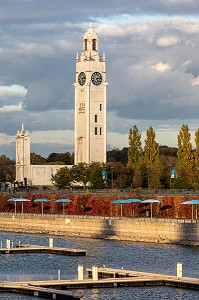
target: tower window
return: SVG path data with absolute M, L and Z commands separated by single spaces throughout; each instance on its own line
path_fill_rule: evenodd
M 102 135 L 102 128 L 100 126 L 100 135 Z
M 92 50 L 96 50 L 96 39 L 93 39 L 92 42 Z
M 87 50 L 87 39 L 85 39 L 84 42 L 84 50 Z
M 97 122 L 97 115 L 95 115 L 95 122 Z
M 100 104 L 100 111 L 102 111 L 102 104 Z
M 97 135 L 97 127 L 95 127 L 95 135 Z

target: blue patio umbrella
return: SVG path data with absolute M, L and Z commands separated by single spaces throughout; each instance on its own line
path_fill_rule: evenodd
M 21 202 L 22 204 L 22 214 L 23 212 L 23 202 L 30 202 L 31 200 L 24 198 L 11 198 L 7 200 L 15 203 L 15 215 L 16 213 L 16 204 L 17 202 Z
M 133 219 L 134 217 L 134 203 L 138 203 L 142 202 L 142 200 L 135 198 L 131 198 L 127 200 L 131 202 L 129 203 L 133 203 Z
M 51 201 L 50 200 L 45 198 L 38 198 L 40 199 L 35 199 L 34 202 L 37 203 L 41 203 L 42 205 L 42 216 L 43 214 L 43 203 L 47 203 Z
M 63 199 L 58 199 L 54 201 L 58 203 L 63 203 L 63 215 L 65 212 L 65 203 L 70 203 L 73 201 L 69 199 L 61 198 Z
M 151 215 L 151 219 L 152 217 L 152 204 L 155 203 L 159 203 L 162 201 L 155 199 L 146 199 L 148 200 L 143 200 L 142 203 L 149 203 L 150 205 Z
M 194 211 L 193 210 L 193 206 L 196 205 L 196 212 L 195 215 L 197 220 L 197 205 L 199 204 L 199 200 L 197 199 L 192 199 L 194 200 L 190 200 L 182 202 L 181 204 L 186 204 L 184 205 L 188 204 L 186 205 L 192 205 L 192 218 L 193 220 Z
M 125 199 L 117 199 L 115 200 L 111 203 L 116 204 L 121 204 L 121 218 L 122 216 L 122 204 L 127 204 L 132 203 L 129 199 L 123 200 Z

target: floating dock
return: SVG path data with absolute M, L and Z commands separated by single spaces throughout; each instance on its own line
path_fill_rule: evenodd
M 89 278 L 85 279 L 79 279 L 83 275 L 78 273 L 78 279 L 70 280 L 60 280 L 26 281 L 20 282 L 0 281 L 0 292 L 11 292 L 31 295 L 36 297 L 52 299 L 81 299 L 84 295 L 82 289 L 103 288 L 135 287 L 146 287 L 165 286 L 189 289 L 199 290 L 199 278 L 180 277 L 176 276 L 161 274 L 142 272 L 118 269 L 102 268 L 93 267 L 87 270 Z M 77 291 L 67 291 L 70 290 L 76 290 Z
M 35 245 L 20 245 L 20 248 L 19 246 L 3 248 L 0 248 L 0 254 L 19 254 L 24 253 L 22 254 L 29 253 L 44 253 L 60 255 L 73 256 L 85 256 L 87 252 L 87 250 L 77 249 L 72 249 L 56 247 L 43 246 Z
M 80 280 L 75 280 L 43 281 L 35 281 L 30 282 L 31 285 L 49 288 L 55 288 L 64 290 L 69 289 L 80 289 L 103 288 L 130 287 L 141 287 L 148 286 L 146 287 L 155 286 L 166 286 L 182 288 L 199 290 L 199 278 L 180 277 L 176 276 L 161 274 L 142 272 L 135 271 L 129 270 L 113 269 L 105 268 L 97 268 L 97 277 L 93 276 L 93 272 L 92 267 L 91 269 L 87 269 L 89 278 Z
M 71 292 L 67 291 L 59 290 L 47 288 L 35 286 L 31 286 L 28 282 L 0 282 L 0 292 L 8 292 L 24 294 L 36 297 L 56 300 L 60 300 L 65 299 L 70 300 L 79 299 L 83 297 L 85 295 L 80 291 Z

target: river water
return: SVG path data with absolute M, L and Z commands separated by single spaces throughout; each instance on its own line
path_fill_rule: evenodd
M 57 279 L 58 269 L 61 274 L 61 279 L 73 279 L 77 277 L 77 271 L 78 265 L 83 265 L 86 274 L 86 269 L 95 266 L 104 266 L 112 268 L 121 268 L 140 271 L 153 272 L 174 275 L 176 274 L 176 266 L 177 262 L 182 262 L 183 266 L 183 276 L 194 277 L 199 277 L 198 267 L 199 257 L 199 248 L 195 247 L 138 243 L 119 241 L 113 241 L 94 239 L 59 237 L 53 236 L 54 242 L 54 246 L 72 248 L 87 249 L 87 256 L 83 257 L 75 257 L 54 255 L 42 254 L 26 254 L 0 255 L 0 280 L 38 280 Z M 170 300 L 199 299 L 199 291 L 181 289 L 166 287 L 150 287 L 148 288 L 126 288 L 98 289 L 84 290 L 84 295 L 83 300 L 111 300 L 115 299 L 120 300 L 143 299 L 159 299 Z M 32 235 L 0 232 L 0 241 L 5 247 L 6 239 L 10 239 L 15 245 L 20 243 L 27 244 L 48 245 L 50 236 L 42 235 Z M 24 295 L 10 294 L 0 294 L 0 300 L 31 300 L 37 298 Z

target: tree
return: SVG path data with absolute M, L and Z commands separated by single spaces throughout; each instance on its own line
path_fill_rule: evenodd
M 34 153 L 30 153 L 30 164 L 33 165 L 43 165 L 47 163 L 47 162 L 46 158 L 45 158 L 40 155 L 33 152 Z
M 70 187 L 71 177 L 70 171 L 68 167 L 64 167 L 57 171 L 57 172 L 52 178 L 52 180 L 55 186 L 59 188 L 67 188 L 69 185 Z
M 73 155 L 68 152 L 64 152 L 66 153 L 52 153 L 48 156 L 47 161 L 49 163 L 53 163 L 51 162 L 56 163 L 54 162 L 59 163 L 57 162 L 63 163 L 67 165 L 72 165 L 74 161 Z
M 79 183 L 83 183 L 85 189 L 87 184 L 89 181 L 89 165 L 85 163 L 80 162 L 79 164 L 73 165 L 70 171 L 71 171 L 71 175 L 72 181 L 75 181 Z
M 4 155 L 3 155 L 1 156 L 0 157 L 0 182 L 14 182 L 15 178 L 15 162 Z
M 129 186 L 129 177 L 127 177 L 133 173 L 131 172 L 127 172 L 127 167 L 122 164 L 122 162 L 116 162 L 114 163 L 108 163 L 105 165 L 104 166 L 105 171 L 106 169 L 107 175 L 107 179 L 106 184 L 107 182 L 107 187 L 112 188 L 110 187 L 115 187 L 119 188 L 127 186 Z
M 194 154 L 194 165 L 195 175 L 194 177 L 195 181 L 195 185 L 198 189 L 199 185 L 199 128 L 195 133 L 195 140 L 196 148 Z
M 122 162 L 125 166 L 127 163 L 128 149 L 129 148 L 125 147 L 121 150 L 117 149 L 112 149 L 114 150 L 107 151 L 107 162 Z
M 179 133 L 178 137 L 178 141 L 177 162 L 176 167 L 177 173 L 179 178 L 178 181 L 181 181 L 181 186 L 185 188 L 188 188 L 193 187 L 194 180 L 193 173 L 194 166 L 193 155 L 191 140 L 191 136 L 189 132 L 189 128 L 188 125 L 183 124 Z
M 132 130 L 132 127 L 129 132 L 129 140 L 128 157 L 128 162 L 127 166 L 130 168 L 134 169 L 136 165 L 139 160 L 139 159 L 142 155 L 143 151 L 142 150 L 141 138 L 141 134 L 139 134 L 139 132 L 136 126 L 137 125 L 134 125 Z
M 144 150 L 144 158 L 146 162 L 148 170 L 147 169 L 148 175 L 147 173 L 148 179 L 148 187 L 151 188 L 159 188 L 160 186 L 160 167 L 159 152 L 159 148 L 157 143 L 155 140 L 156 135 L 155 132 L 152 127 L 151 127 L 147 130 L 146 135 Z
M 105 187 L 105 182 L 102 175 L 103 167 L 100 163 L 96 162 L 94 162 L 89 165 L 89 179 L 91 186 L 91 188 L 98 189 L 106 188 Z

